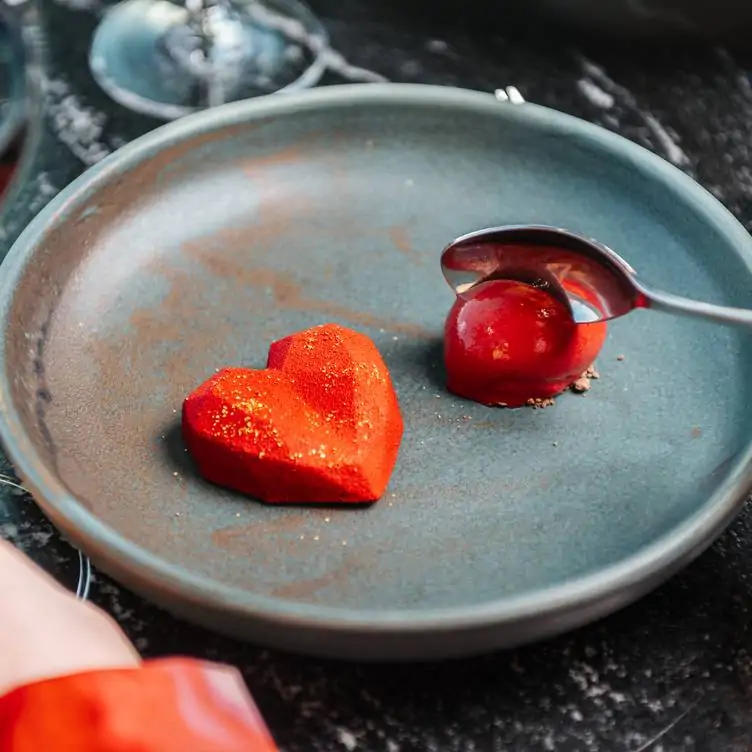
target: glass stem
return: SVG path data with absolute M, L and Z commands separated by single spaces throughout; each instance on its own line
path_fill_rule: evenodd
M 211 14 L 217 10 L 229 15 L 233 13 L 231 0 L 185 0 L 185 6 L 189 14 L 188 22 L 194 33 L 198 43 L 196 51 L 200 56 L 201 73 L 198 77 L 201 98 L 208 107 L 214 107 L 225 103 L 226 97 L 221 72 L 216 70 L 213 49 L 216 39 L 216 30 Z

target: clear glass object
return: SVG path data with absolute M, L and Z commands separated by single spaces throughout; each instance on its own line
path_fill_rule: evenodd
M 90 67 L 97 82 L 112 98 L 130 109 L 164 119 L 174 119 L 198 110 L 232 101 L 278 92 L 307 88 L 316 85 L 327 68 L 328 35 L 314 14 L 298 0 L 185 0 L 184 4 L 174 0 L 124 0 L 108 10 L 95 31 L 90 52 Z
M 52 525 L 43 515 L 28 492 L 11 476 L 2 471 L 9 469 L 6 463 L 0 461 L 0 538 L 13 544 L 61 584 L 84 600 L 88 599 L 92 578 L 92 569 L 89 559 L 62 539 Z

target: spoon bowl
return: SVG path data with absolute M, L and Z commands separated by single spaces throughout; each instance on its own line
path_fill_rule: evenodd
M 600 242 L 561 228 L 543 225 L 509 225 L 475 231 L 461 236 L 446 246 L 441 255 L 441 268 L 447 282 L 459 297 L 476 285 L 492 279 L 515 279 L 544 289 L 568 306 L 576 323 L 583 324 L 610 320 L 624 315 L 637 308 L 649 308 L 675 314 L 699 317 L 719 323 L 747 327 L 752 326 L 752 310 L 710 304 L 681 297 L 652 288 L 639 280 L 635 271 L 619 254 Z

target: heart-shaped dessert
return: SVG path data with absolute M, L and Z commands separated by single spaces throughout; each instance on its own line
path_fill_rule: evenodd
M 383 495 L 396 460 L 404 426 L 390 375 L 375 345 L 367 336 L 335 324 L 325 324 L 290 336 L 271 344 L 266 369 L 225 368 L 195 389 L 183 403 L 183 437 L 201 475 L 210 481 L 273 503 L 296 503 L 373 502 Z

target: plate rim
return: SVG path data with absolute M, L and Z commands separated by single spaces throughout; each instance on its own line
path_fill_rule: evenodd
M 564 620 L 562 629 L 575 625 L 570 613 L 591 610 L 594 603 L 611 599 L 614 605 L 599 611 L 600 617 L 639 597 L 702 553 L 734 518 L 752 486 L 752 438 L 733 459 L 726 476 L 698 510 L 651 544 L 607 567 L 556 585 L 479 604 L 421 609 L 360 609 L 328 606 L 263 595 L 222 583 L 165 560 L 128 539 L 87 509 L 43 466 L 12 402 L 5 333 L 0 339 L 0 436 L 14 466 L 44 511 L 64 533 L 93 556 L 107 560 L 152 591 L 168 593 L 171 599 L 217 612 L 231 612 L 233 616 L 318 631 L 345 631 L 353 635 L 418 634 L 509 626 L 535 620 Z M 10 330 L 9 313 L 17 284 L 39 245 L 54 227 L 90 197 L 98 187 L 166 148 L 209 132 L 306 109 L 380 104 L 437 107 L 497 115 L 501 121 L 521 121 L 535 128 L 580 137 L 630 161 L 636 169 L 668 184 L 725 238 L 752 275 L 752 238 L 734 216 L 711 194 L 677 168 L 646 149 L 614 133 L 576 117 L 530 103 L 519 105 L 498 102 L 492 94 L 451 87 L 417 84 L 351 84 L 244 101 L 193 114 L 149 132 L 111 154 L 67 186 L 29 224 L 14 243 L 0 268 L 0 326 L 4 333 Z

